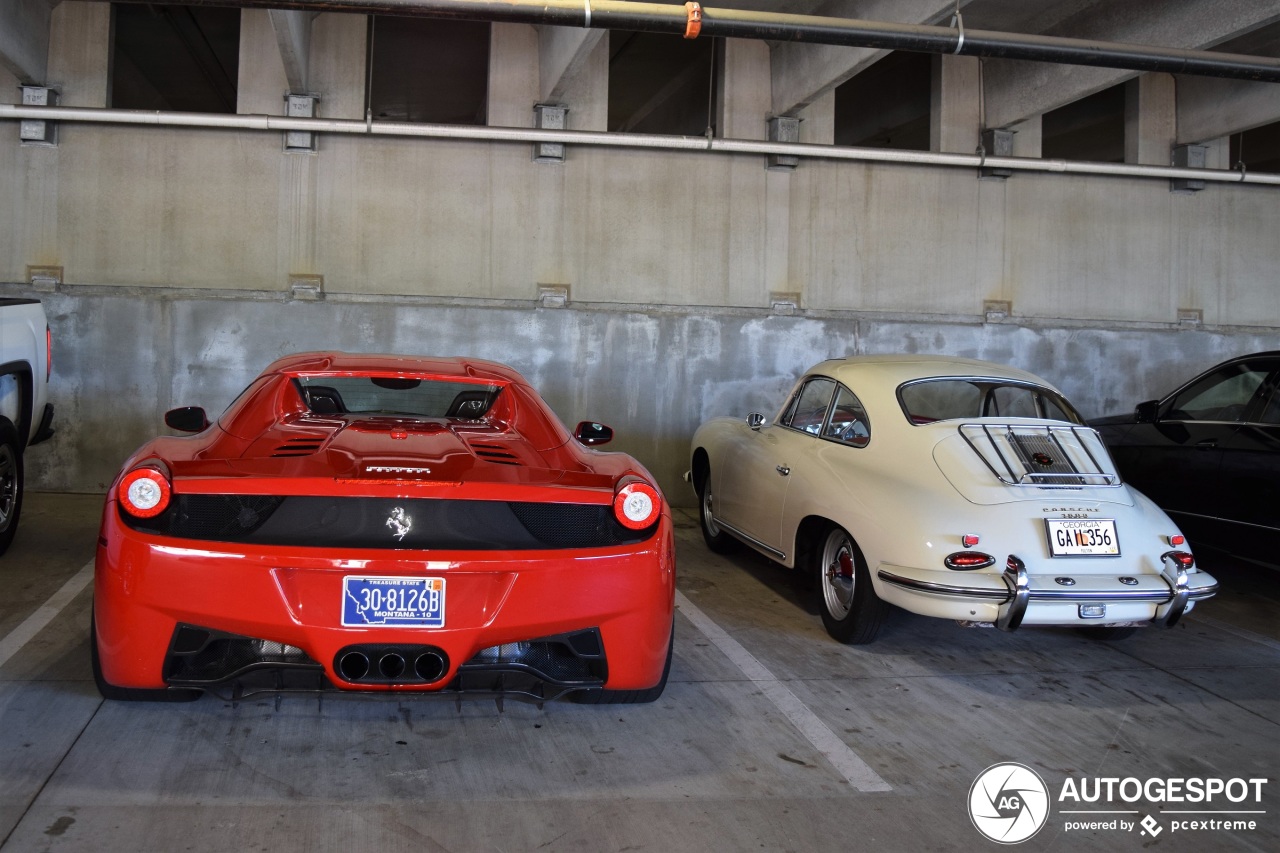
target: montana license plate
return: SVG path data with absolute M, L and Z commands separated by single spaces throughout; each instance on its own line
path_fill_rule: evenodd
M 1120 552 L 1115 522 L 1111 519 L 1066 520 L 1055 519 L 1045 519 L 1047 533 L 1051 556 L 1119 556 Z
M 440 628 L 444 627 L 445 582 L 443 578 L 425 577 L 374 577 L 348 576 L 343 579 L 342 625 L 352 627 L 395 627 Z

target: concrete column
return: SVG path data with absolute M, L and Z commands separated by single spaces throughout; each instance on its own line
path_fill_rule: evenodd
M 237 114 L 254 114 L 283 115 L 285 110 L 284 96 L 290 89 L 274 28 L 267 10 L 246 9 L 241 11 L 241 22 L 237 90 Z
M 802 143 L 834 145 L 835 107 L 835 94 L 832 90 L 816 99 L 798 113 L 801 120 L 799 141 Z
M 101 108 L 108 106 L 108 96 L 110 55 L 111 9 L 109 4 L 68 0 L 54 7 L 51 20 L 47 81 L 41 81 L 59 90 L 59 103 L 64 106 Z
M 722 45 L 720 98 L 718 105 L 717 136 L 734 139 L 763 140 L 768 138 L 767 122 L 771 105 L 770 49 L 763 41 L 735 39 L 724 39 Z
M 367 78 L 367 42 L 368 16 L 339 13 L 323 13 L 312 21 L 310 44 L 309 85 L 312 92 L 321 95 L 317 107 L 317 115 L 325 118 L 364 119 Z
M 1175 139 L 1177 126 L 1176 103 L 1176 84 L 1172 74 L 1151 73 L 1129 80 L 1125 85 L 1125 163 L 1166 166 L 1170 161 L 1170 151 Z
M 557 88 L 559 95 L 555 100 L 569 106 L 568 121 L 569 129 L 587 131 L 608 131 L 609 38 L 601 38 L 582 60 L 573 76 L 564 78 Z
M 1042 116 L 1036 116 L 1024 121 L 1011 125 L 1008 129 L 1015 131 L 1013 155 L 1017 157 L 1038 158 L 1042 157 Z
M 973 57 L 934 55 L 932 59 L 932 73 L 930 127 L 930 150 L 938 152 L 971 153 L 977 148 L 979 136 L 981 97 L 980 59 Z
M 488 87 L 488 125 L 505 127 L 534 127 L 533 105 L 539 101 L 539 31 L 532 25 L 494 22 L 491 26 Z

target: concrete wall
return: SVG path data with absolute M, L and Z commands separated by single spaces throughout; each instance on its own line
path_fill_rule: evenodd
M 762 156 L 570 148 L 564 165 L 534 164 L 529 144 L 324 136 L 315 155 L 284 153 L 280 133 L 63 124 L 57 148 L 20 146 L 15 122 L 0 123 L 0 284 L 0 292 L 27 293 L 27 265 L 62 266 L 63 284 L 46 298 L 56 331 L 55 392 L 60 434 L 30 457 L 30 482 L 39 489 L 98 490 L 135 445 L 158 429 L 163 409 L 189 403 L 220 410 L 261 366 L 284 352 L 313 348 L 473 355 L 505 361 L 526 372 L 566 421 L 599 418 L 619 430 L 618 447 L 639 455 L 681 504 L 687 440 L 704 417 L 773 409 L 797 373 L 823 358 L 857 352 L 925 351 L 992 358 L 1036 371 L 1062 386 L 1090 416 L 1127 408 L 1223 357 L 1279 345 L 1280 191 L 1224 183 L 1192 195 L 1171 194 L 1164 180 L 1021 174 L 1006 181 L 979 181 L 971 170 L 805 160 L 794 173 L 766 171 Z M 320 15 L 312 32 L 310 73 L 321 93 L 320 115 L 359 116 L 365 43 L 362 17 Z M 55 13 L 55 44 L 77 61 L 50 55 L 65 87 L 86 102 L 102 98 L 107 18 L 98 4 L 64 1 Z M 284 71 L 266 13 L 245 12 L 239 94 L 242 108 L 283 113 Z M 507 51 L 495 60 L 526 70 L 539 67 L 535 31 L 510 24 L 493 41 Z M 768 85 L 746 50 L 731 53 L 741 71 L 725 109 L 756 109 L 750 86 Z M 570 105 L 571 128 L 601 111 L 599 76 L 566 87 L 594 100 Z M 324 276 L 324 302 L 291 302 L 287 284 L 294 273 Z M 568 309 L 535 309 L 538 284 L 569 285 Z M 799 315 L 771 316 L 771 293 L 799 293 Z M 984 300 L 1011 301 L 1009 322 L 982 324 Z M 1192 332 L 1176 328 L 1178 309 L 1201 310 L 1204 326 Z M 516 117 L 511 75 L 490 74 L 505 86 L 500 113 Z M 0 100 L 16 101 L 16 80 L 0 69 Z M 754 118 L 726 115 L 723 126 L 749 128 Z

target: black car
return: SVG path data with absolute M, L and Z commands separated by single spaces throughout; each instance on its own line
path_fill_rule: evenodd
M 1162 399 L 1140 403 L 1132 415 L 1107 417 L 1090 422 L 1099 430 L 1126 481 L 1151 498 L 1177 522 L 1192 543 L 1280 569 L 1280 350 L 1239 357 L 1215 366 Z

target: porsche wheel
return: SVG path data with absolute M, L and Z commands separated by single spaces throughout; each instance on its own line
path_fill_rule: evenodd
M 182 688 L 166 689 L 146 689 L 118 687 L 107 682 L 102 673 L 95 618 L 91 614 L 90 641 L 91 666 L 96 687 L 104 699 L 118 701 L 184 702 L 198 700 L 203 694 L 203 690 Z
M 709 549 L 717 553 L 727 553 L 732 549 L 733 543 L 731 536 L 719 528 L 714 519 L 712 511 L 713 501 L 710 473 L 708 469 L 703 478 L 699 494 L 699 512 L 700 526 L 704 540 Z
M 864 558 L 849 534 L 836 525 L 828 528 L 812 551 L 820 598 L 819 603 L 824 626 L 831 636 L 841 642 L 849 644 L 867 644 L 875 639 L 888 606 L 879 597 L 872 586 Z
M 0 418 L 0 554 L 4 553 L 12 542 L 17 530 L 23 499 L 24 474 L 20 443 L 16 429 L 7 419 Z

